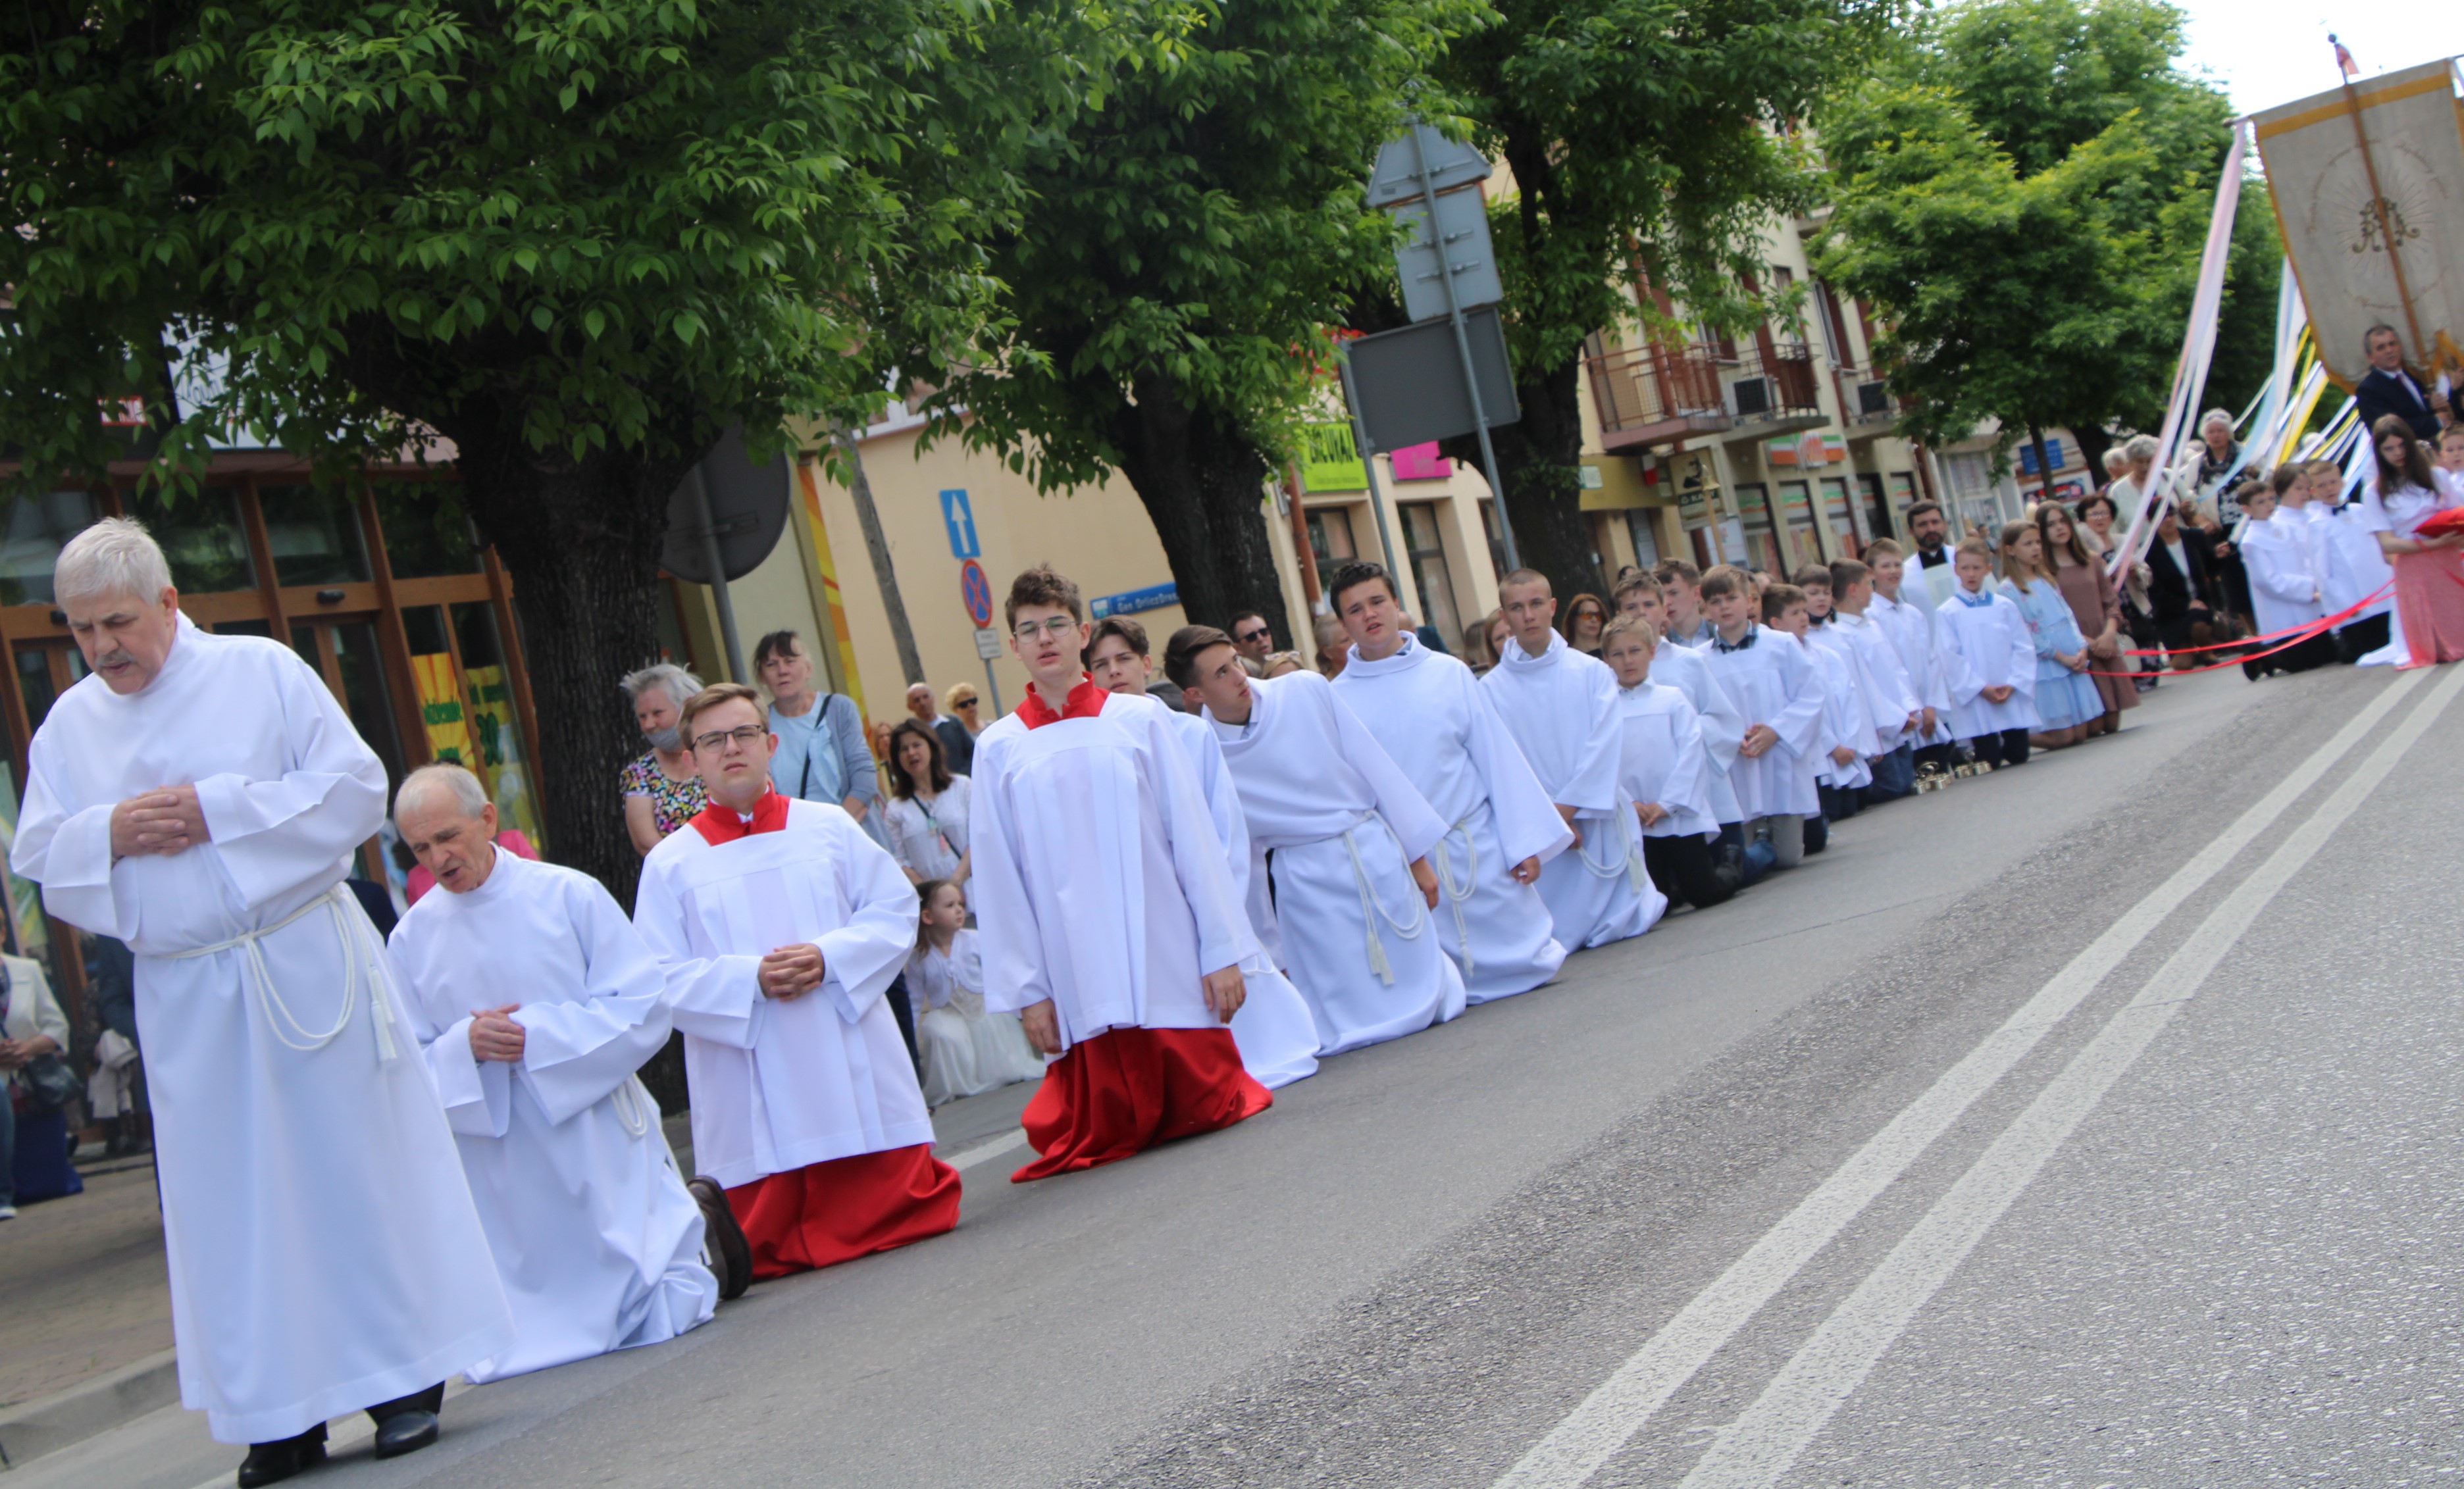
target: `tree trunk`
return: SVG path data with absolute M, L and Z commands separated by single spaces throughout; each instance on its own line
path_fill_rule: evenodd
M 2103 457 L 2114 442 L 2103 427 L 2092 425 L 2076 424 L 2070 427 L 2079 445 L 2083 463 L 2086 468 L 2085 481 L 2091 493 L 2105 483 Z
M 2056 500 L 2053 486 L 2053 469 L 2048 448 L 2040 427 L 2032 421 L 2026 426 L 2038 467 L 2040 501 L 2050 502 Z
M 1252 441 L 1210 411 L 1193 408 L 1183 400 L 1175 379 L 1153 374 L 1137 380 L 1135 405 L 1122 409 L 1113 422 L 1123 472 L 1139 494 L 1163 546 L 1183 610 L 1192 623 L 1224 626 L 1236 613 L 1254 609 L 1267 619 L 1279 649 L 1307 650 L 1291 624 L 1264 514 L 1267 465 Z M 1167 638 L 1150 637 L 1159 656 Z
M 1494 475 L 1495 484 L 1503 488 L 1521 563 L 1547 576 L 1562 608 L 1575 594 L 1599 591 L 1604 581 L 1593 558 L 1590 536 L 1579 510 L 1581 434 L 1579 362 L 1573 361 L 1518 380 L 1520 422 L 1493 429 L 1490 436 L 1500 469 Z M 1467 434 L 1442 442 L 1445 454 L 1479 469 L 1478 437 Z
M 895 574 L 894 568 L 857 443 L 844 428 L 833 429 L 832 437 L 847 463 L 851 499 L 856 509 L 877 587 L 881 595 L 906 682 L 911 687 L 925 680 L 925 673 Z

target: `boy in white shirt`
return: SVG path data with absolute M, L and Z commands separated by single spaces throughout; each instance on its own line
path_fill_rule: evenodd
M 1708 646 L 1715 628 L 1705 614 L 1699 586 L 1703 573 L 1692 564 L 1680 559 L 1664 559 L 1652 571 L 1663 593 L 1667 618 L 1661 628 L 1664 638 L 1688 648 Z
M 1725 829 L 1745 820 L 1729 777 L 1748 723 L 1714 675 L 1703 650 L 1675 644 L 1665 639 L 1666 614 L 1663 586 L 1653 576 L 1639 573 L 1619 583 L 1613 595 L 1617 613 L 1642 621 L 1655 646 L 1650 665 L 1651 681 L 1682 692 L 1696 711 L 1705 755 L 1705 789 L 1708 807 L 1725 836 L 1712 849 L 1718 871 L 1731 892 L 1769 871 L 1769 845 L 1759 845 L 1750 866 L 1741 830 L 1735 843 L 1727 842 Z
M 1862 803 L 1868 805 L 1910 795 L 1914 790 L 1913 739 L 1925 712 L 1893 638 L 1870 613 L 1876 599 L 1869 567 L 1861 561 L 1843 559 L 1830 565 L 1835 619 L 1830 631 L 1858 666 L 1876 736 L 1877 753 L 1868 758 L 1873 777 L 1862 791 Z
M 1952 732 L 1960 741 L 1969 745 L 1980 761 L 1995 769 L 2028 763 L 2031 734 L 2042 727 L 2033 702 L 2036 657 L 2029 629 L 2014 602 L 1988 583 L 1993 570 L 1991 555 L 1981 540 L 1969 539 L 1953 551 L 1954 589 L 1938 609 L 1943 633 L 1943 662 L 1954 708 Z
M 1708 753 L 1703 746 L 1700 716 L 1682 690 L 1651 680 L 1650 670 L 1661 646 L 1655 626 L 1639 616 L 1621 615 L 1612 620 L 1602 633 L 1604 660 L 1617 675 L 1621 739 L 1619 784 L 1638 815 L 1646 867 L 1654 884 L 1674 902 L 1682 899 L 1703 909 L 1725 902 L 1735 892 L 1735 880 L 1721 874 L 1711 847 L 1721 836 L 1707 799 Z
M 1699 589 L 1705 613 L 1716 628 L 1706 652 L 1715 675 L 1749 722 L 1731 777 L 1746 819 L 1742 825 L 1746 843 L 1767 838 L 1776 867 L 1793 867 L 1803 859 L 1803 820 L 1819 814 L 1812 766 L 1823 729 L 1824 694 L 1813 663 L 1795 638 L 1758 624 L 1753 585 L 1744 571 L 1723 564 L 1704 574 Z
M 1876 539 L 1865 551 L 1873 597 L 1866 612 L 1893 645 L 1919 710 L 1919 718 L 1909 731 L 1910 756 L 1907 784 L 1913 791 L 1916 770 L 1928 764 L 1947 774 L 1955 762 L 1955 747 L 1947 729 L 1950 709 L 1942 664 L 1938 618 L 1933 609 L 1903 590 L 1904 556 L 1899 545 L 1891 539 Z M 1882 779 L 1896 784 L 1897 777 L 1885 773 Z

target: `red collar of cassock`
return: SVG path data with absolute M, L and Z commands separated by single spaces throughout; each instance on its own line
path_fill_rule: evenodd
M 1028 689 L 1024 699 L 1017 712 L 1023 725 L 1030 730 L 1064 719 L 1099 716 L 1109 693 L 1089 679 L 1083 678 L 1067 693 L 1062 712 L 1055 713 L 1033 687 Z
M 789 800 L 774 789 L 768 789 L 756 804 L 749 821 L 733 809 L 714 799 L 689 821 L 710 845 L 721 845 L 750 835 L 782 830 L 787 823 Z

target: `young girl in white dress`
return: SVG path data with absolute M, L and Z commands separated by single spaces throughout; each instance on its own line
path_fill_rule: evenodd
M 1016 1015 L 988 1012 L 984 1006 L 982 967 L 975 931 L 966 928 L 967 904 L 960 885 L 933 879 L 918 887 L 922 904 L 917 945 L 907 965 L 906 983 L 914 1010 L 914 1028 L 923 1065 L 922 1087 L 927 1106 L 934 1106 L 1044 1075 L 1045 1062 L 1030 1045 Z

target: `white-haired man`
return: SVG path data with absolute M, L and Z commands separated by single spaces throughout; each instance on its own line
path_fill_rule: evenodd
M 137 522 L 107 518 L 72 538 L 55 565 L 55 595 L 94 674 L 61 695 L 34 738 L 13 868 L 41 884 L 52 913 L 136 952 L 136 1009 L 147 1053 L 183 1403 L 205 1411 L 216 1439 L 252 1445 L 238 1483 L 272 1484 L 323 1458 L 327 1418 L 364 1408 L 377 1419 L 380 1457 L 433 1442 L 445 1377 L 503 1351 L 514 1340 L 511 1318 L 432 1079 L 413 1039 L 392 961 L 342 878 L 385 816 L 385 774 L 331 692 L 286 645 L 204 631 L 182 617 L 162 552 Z
M 661 964 L 599 882 L 563 866 L 526 860 L 495 845 L 497 814 L 478 777 L 456 763 L 415 770 L 397 793 L 394 817 L 401 839 L 445 892 L 426 894 L 400 921 L 388 942 L 409 983 L 409 1018 L 437 1084 L 517 1325 L 512 1347 L 465 1370 L 475 1384 L 675 1337 L 710 1320 L 721 1288 L 701 1259 L 707 1221 L 742 1257 L 722 1193 L 706 1179 L 689 1194 L 658 1132 L 659 1109 L 634 1072 L 664 1046 L 671 1028 Z

